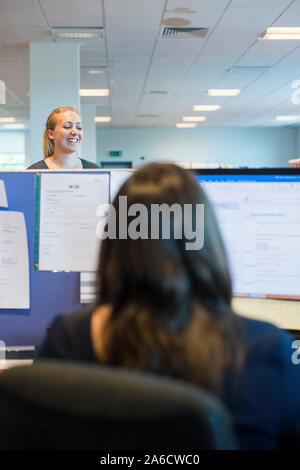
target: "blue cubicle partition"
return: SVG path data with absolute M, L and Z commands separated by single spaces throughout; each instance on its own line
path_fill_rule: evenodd
M 0 172 L 0 178 L 5 182 L 8 204 L 8 208 L 1 208 L 0 210 L 19 211 L 24 213 L 27 231 L 29 253 L 30 297 L 30 309 L 0 309 L 0 339 L 5 342 L 6 346 L 27 345 L 39 345 L 46 332 L 47 327 L 58 313 L 64 313 L 80 306 L 80 273 L 75 273 L 35 271 L 33 258 L 34 242 L 35 181 L 37 173 L 32 171 L 25 172 Z

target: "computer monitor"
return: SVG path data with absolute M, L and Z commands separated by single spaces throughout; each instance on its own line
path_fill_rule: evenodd
M 213 204 L 219 225 L 227 251 L 233 284 L 233 292 L 236 297 L 263 299 L 275 299 L 299 301 L 300 297 L 300 169 L 235 169 L 195 170 L 197 179 Z M 300 316 L 298 311 L 299 319 L 296 328 L 300 330 Z M 294 310 L 296 302 L 292 302 Z

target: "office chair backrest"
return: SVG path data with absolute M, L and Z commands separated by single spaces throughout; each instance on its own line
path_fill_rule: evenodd
M 196 387 L 174 380 L 148 374 L 100 366 L 46 361 L 29 366 L 22 366 L 9 369 L 0 374 L 0 449 L 64 449 L 131 450 L 230 449 L 236 448 L 235 441 L 229 415 L 219 401 L 210 394 Z

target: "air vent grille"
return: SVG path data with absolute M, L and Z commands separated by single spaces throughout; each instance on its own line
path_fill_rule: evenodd
M 168 91 L 158 90 L 150 90 L 147 92 L 146 93 L 153 95 L 167 95 L 168 93 Z
M 244 74 L 248 73 L 261 74 L 266 72 L 272 67 L 268 66 L 234 66 L 226 70 L 229 73 Z
M 150 114 L 139 114 L 138 117 L 141 118 L 158 118 L 158 115 Z
M 209 30 L 208 28 L 198 27 L 167 27 L 163 26 L 161 29 L 160 36 L 158 36 L 162 39 L 194 39 L 205 38 Z

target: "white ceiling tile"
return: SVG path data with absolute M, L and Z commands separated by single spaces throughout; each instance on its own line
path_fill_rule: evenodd
M 166 106 L 168 101 L 168 95 L 151 95 L 147 94 L 142 96 L 138 110 L 138 114 L 137 118 L 140 115 L 160 115 Z
M 90 49 L 80 48 L 80 62 L 81 66 L 85 67 L 88 66 L 106 66 L 107 64 L 106 52 L 104 47 L 101 43 L 101 46 L 97 48 Z
M 1 13 L 16 13 L 18 10 L 20 13 L 27 12 L 34 12 L 38 10 L 38 8 L 35 0 L 1 0 Z
M 32 12 L 23 12 L 18 10 L 12 13 L 8 12 L 6 13 L 1 11 L 0 20 L 0 28 L 5 28 L 9 23 L 12 27 L 21 26 L 28 26 L 32 27 L 37 26 L 43 26 L 45 23 L 42 15 L 40 11 Z
M 15 62 L 15 57 L 12 51 L 2 42 L 0 42 L 0 61 L 10 62 L 9 61 Z
M 293 41 L 284 41 L 262 40 L 257 40 L 255 43 L 235 65 L 242 66 L 273 66 L 280 60 L 293 51 L 298 44 Z
M 78 0 L 39 0 L 48 23 L 52 26 L 63 27 L 63 26 L 70 27 L 102 27 L 103 23 L 101 3 L 97 0 Z
M 272 24 L 272 26 L 277 27 L 299 27 L 300 19 L 300 2 L 296 0 L 296 1 L 292 2 L 289 8 Z
M 153 60 L 147 79 L 146 85 L 146 89 L 151 90 L 165 90 L 170 92 L 174 91 L 184 77 L 187 71 L 191 64 L 191 59 L 170 59 L 168 60 L 159 58 Z
M 134 124 L 137 127 L 155 127 L 157 123 L 157 118 L 145 117 L 146 118 L 136 117 Z
M 81 72 L 80 79 L 80 88 L 91 89 L 97 89 L 109 88 L 108 82 L 106 74 L 96 75 L 91 75 L 86 73 L 82 74 Z
M 128 31 L 137 27 L 148 29 L 152 27 L 158 27 L 163 13 L 165 0 L 131 0 L 127 2 L 123 0 L 110 0 L 105 2 L 105 12 L 106 22 L 108 30 L 112 30 L 112 28 L 127 28 Z
M 216 0 L 212 1 L 202 0 L 191 0 L 183 2 L 182 0 L 168 0 L 166 10 L 167 10 L 164 15 L 164 19 L 177 18 L 175 19 L 182 18 L 187 20 L 191 22 L 186 27 L 212 27 L 218 19 L 222 13 L 225 8 L 231 3 L 230 0 Z M 178 8 L 186 8 L 192 12 L 179 12 L 173 11 Z
M 107 106 L 109 105 L 109 97 L 105 97 L 101 96 L 103 97 L 82 97 L 80 98 L 80 102 L 84 104 L 91 104 Z
M 13 45 L 14 47 L 19 45 L 28 46 L 28 42 L 48 41 L 52 41 L 50 31 L 48 27 L 44 25 L 36 26 L 11 26 L 8 28 L 6 24 L 6 27 L 0 29 L 0 40 L 2 40 L 9 45 Z

